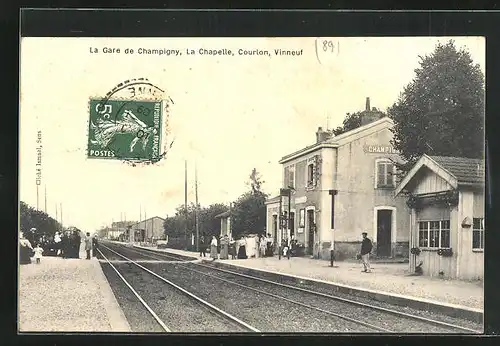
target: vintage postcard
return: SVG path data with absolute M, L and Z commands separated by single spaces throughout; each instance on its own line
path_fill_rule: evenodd
M 483 311 L 485 180 L 484 118 L 485 86 L 485 39 L 481 37 L 447 37 L 155 38 L 22 38 L 20 50 L 20 190 L 18 332 L 243 333 L 295 332 L 338 333 L 448 333 L 475 334 L 483 333 Z

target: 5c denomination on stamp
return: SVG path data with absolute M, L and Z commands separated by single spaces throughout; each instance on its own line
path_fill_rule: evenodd
M 164 91 L 150 83 L 146 78 L 127 80 L 108 92 L 105 98 L 91 98 L 89 104 L 89 131 L 87 157 L 97 159 L 115 159 L 127 161 L 133 163 L 156 163 L 166 155 L 166 145 L 162 148 L 162 136 L 166 138 L 169 133 L 168 128 L 169 105 L 172 100 L 166 96 Z

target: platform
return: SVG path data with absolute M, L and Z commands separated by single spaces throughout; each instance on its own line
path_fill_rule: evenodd
M 19 332 L 131 332 L 130 327 L 105 277 L 98 260 L 94 257 L 90 260 L 85 260 L 86 256 L 83 243 L 80 249 L 80 259 L 65 259 L 58 257 L 43 257 L 40 264 L 36 264 L 32 258 L 32 264 L 20 265 L 19 276 L 19 309 L 18 328 Z

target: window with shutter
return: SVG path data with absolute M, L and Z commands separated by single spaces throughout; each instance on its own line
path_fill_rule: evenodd
M 387 160 L 380 160 L 376 162 L 376 188 L 393 188 L 395 185 L 395 165 L 391 161 Z
M 314 185 L 314 164 L 312 163 L 307 166 L 307 187 L 313 187 Z
M 289 176 L 290 178 L 289 171 L 289 167 L 285 167 L 284 170 L 284 187 L 290 186 L 289 185 Z
M 295 171 L 294 166 L 290 166 L 289 169 L 288 177 L 289 175 L 288 181 L 288 185 L 287 183 L 286 187 L 290 187 L 295 188 Z

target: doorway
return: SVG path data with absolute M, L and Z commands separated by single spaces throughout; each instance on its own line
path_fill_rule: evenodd
M 307 254 L 309 255 L 313 255 L 314 243 L 314 237 L 315 229 L 314 231 L 315 226 L 314 219 L 314 210 L 307 210 L 307 221 L 308 237 L 308 241 Z
M 392 223 L 392 210 L 387 209 L 377 210 L 377 237 L 376 241 L 377 245 L 377 249 L 376 252 L 378 257 L 391 257 Z

